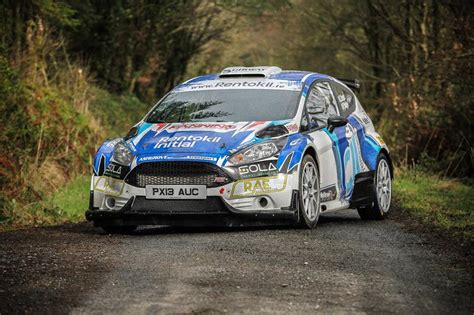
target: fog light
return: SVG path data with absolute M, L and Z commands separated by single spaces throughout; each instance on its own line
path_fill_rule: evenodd
M 268 205 L 268 201 L 267 198 L 263 197 L 259 199 L 259 203 L 262 208 L 264 208 Z
M 114 198 L 107 198 L 105 202 L 107 208 L 112 210 L 115 206 L 115 202 L 116 203 Z

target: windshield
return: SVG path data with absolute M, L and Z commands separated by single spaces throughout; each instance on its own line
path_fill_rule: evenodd
M 156 106 L 148 116 L 146 121 L 151 123 L 168 122 L 166 123 L 183 122 L 228 122 L 281 120 L 293 118 L 296 113 L 299 95 L 299 91 L 251 89 L 226 89 L 224 90 L 213 90 L 181 92 L 170 93 L 161 103 Z

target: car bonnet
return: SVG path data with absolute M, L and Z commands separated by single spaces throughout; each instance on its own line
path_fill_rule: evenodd
M 281 121 L 230 122 L 201 122 L 179 123 L 143 123 L 139 129 L 138 135 L 128 141 L 130 145 L 141 162 L 157 159 L 166 159 L 166 156 L 175 156 L 184 154 L 188 155 L 191 154 L 196 155 L 196 160 L 200 156 L 211 156 L 217 158 L 231 155 L 241 148 L 251 144 L 265 140 L 254 136 L 258 131 L 272 125 L 285 125 L 287 129 L 291 132 L 293 127 L 290 120 L 285 120 Z

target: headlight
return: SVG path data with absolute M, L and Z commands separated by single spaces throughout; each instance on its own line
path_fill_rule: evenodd
M 248 148 L 242 150 L 236 153 L 228 159 L 230 162 L 235 165 L 245 164 L 267 158 L 272 156 L 279 152 L 286 142 L 287 138 L 283 140 L 275 141 L 267 141 L 256 144 Z
M 113 159 L 120 164 L 124 165 L 128 165 L 133 161 L 133 157 L 134 157 L 131 151 L 127 145 L 123 142 L 118 142 L 115 146 L 113 155 Z

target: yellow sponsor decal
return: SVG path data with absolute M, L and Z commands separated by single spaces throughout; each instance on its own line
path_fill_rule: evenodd
M 244 197 L 255 196 L 272 193 L 279 192 L 285 190 L 287 182 L 287 175 L 278 175 L 280 176 L 263 177 L 247 179 L 242 180 L 238 181 L 233 184 L 230 196 L 231 199 L 244 198 Z
M 123 191 L 124 185 L 125 184 L 123 180 L 118 180 L 113 178 L 103 176 L 99 177 L 98 177 L 94 185 L 93 189 L 97 191 L 102 192 L 108 195 L 117 196 L 121 195 Z
M 378 140 L 381 145 L 385 145 L 385 143 L 381 136 L 379 135 L 377 135 L 375 136 L 377 140 Z

